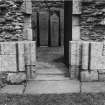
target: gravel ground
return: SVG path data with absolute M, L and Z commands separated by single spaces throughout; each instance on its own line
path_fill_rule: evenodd
M 91 94 L 87 94 L 83 93 L 85 94 L 69 94 L 53 95 L 36 95 L 38 96 L 32 95 L 10 95 L 4 94 L 6 95 L 0 95 L 0 105 L 105 105 L 105 93 Z

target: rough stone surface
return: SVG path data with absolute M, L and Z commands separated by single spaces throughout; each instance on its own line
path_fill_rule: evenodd
M 88 0 L 84 2 L 84 0 L 83 0 L 82 5 L 81 7 L 82 11 L 80 22 L 81 26 L 81 39 L 86 40 L 101 41 L 105 39 L 105 26 L 104 28 L 105 24 L 105 18 L 104 20 L 105 16 L 105 1 L 103 0 L 98 1 L 100 0 L 93 0 L 89 2 L 88 1 Z
M 24 88 L 24 85 L 7 85 L 1 89 L 0 92 L 2 94 L 23 94 L 25 86 Z
M 82 71 L 81 74 L 81 81 L 97 81 L 98 79 L 98 72 L 96 71 L 89 71 L 91 72 L 87 71 Z
M 81 92 L 86 93 L 96 93 L 105 92 L 105 82 L 83 82 L 81 86 Z
M 99 81 L 105 81 L 105 73 L 99 73 Z
M 7 77 L 7 81 L 11 83 L 12 84 L 18 84 L 23 82 L 26 81 L 26 74 L 24 73 L 9 73 Z
M 56 94 L 71 93 L 79 93 L 80 91 L 80 85 L 79 81 L 71 80 L 68 80 L 64 81 L 29 81 L 26 88 L 24 93 L 27 94 Z
M 22 33 L 23 33 L 23 29 L 24 25 L 23 26 L 24 22 L 24 17 L 22 9 L 22 6 L 23 0 L 19 1 L 20 0 L 0 0 L 0 41 L 14 41 L 14 40 L 16 41 L 21 39 L 22 41 L 24 38 L 24 37 Z

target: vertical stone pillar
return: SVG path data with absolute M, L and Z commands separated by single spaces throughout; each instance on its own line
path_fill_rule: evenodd
M 24 17 L 24 31 L 25 39 L 29 41 L 29 40 L 32 41 L 33 40 L 32 29 L 31 21 L 32 9 L 32 1 L 30 0 L 24 0 L 24 14 L 25 12 Z
M 26 45 L 23 47 L 25 47 L 26 57 L 25 55 L 26 61 L 25 60 L 26 64 L 24 65 L 26 65 L 25 70 L 26 68 L 26 72 L 27 80 L 30 80 L 32 77 L 32 71 L 33 67 L 32 69 L 33 65 L 32 66 L 30 59 L 31 61 L 31 54 L 30 56 L 31 47 L 28 43 L 28 41 L 32 41 L 33 40 L 32 27 L 31 21 L 32 9 L 32 1 L 30 0 L 24 0 L 24 34 L 25 38 L 27 41 Z
M 72 5 L 73 3 L 73 6 L 72 11 L 73 9 L 72 14 L 72 39 L 73 41 L 77 41 L 80 40 L 80 21 L 81 7 L 81 0 L 73 0 Z

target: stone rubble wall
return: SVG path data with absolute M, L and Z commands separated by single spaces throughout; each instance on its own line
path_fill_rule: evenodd
M 69 53 L 70 54 L 69 59 L 70 61 L 69 66 L 70 76 L 73 80 L 74 79 L 76 78 L 81 80 L 82 81 L 105 81 L 105 42 L 94 42 L 78 41 L 71 41 L 69 45 L 70 46 Z
M 81 39 L 87 41 L 91 40 L 94 41 L 101 41 L 105 40 L 105 0 L 82 0 L 81 7 L 81 14 L 80 18 L 81 34 Z
M 24 40 L 23 30 L 24 28 L 24 15 L 23 10 L 24 12 L 23 7 L 23 0 L 0 0 L 0 42 L 9 41 L 13 41 Z

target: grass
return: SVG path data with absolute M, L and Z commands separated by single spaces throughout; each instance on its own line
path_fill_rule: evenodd
M 77 93 L 79 94 L 69 94 L 53 95 L 15 95 L 1 94 L 0 97 L 0 105 L 105 105 L 105 93 L 91 94 L 80 93 L 82 94 Z

